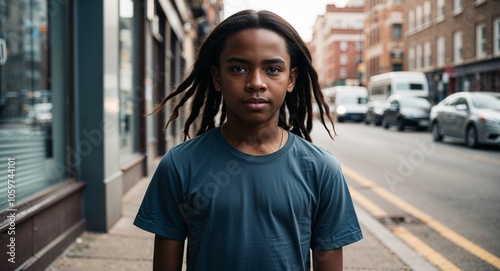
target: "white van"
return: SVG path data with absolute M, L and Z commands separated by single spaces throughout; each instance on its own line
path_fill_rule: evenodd
M 390 96 L 394 94 L 412 94 L 420 96 L 429 96 L 429 91 L 428 82 L 425 74 L 421 72 L 405 71 L 399 71 L 395 72 L 391 72 L 370 76 L 368 86 L 370 100 L 386 100 Z
M 356 86 L 334 86 L 323 90 L 326 100 L 330 102 L 331 111 L 337 119 L 337 121 L 342 122 L 346 120 L 351 120 L 360 122 L 364 120 L 366 114 L 368 97 L 368 93 L 366 87 Z

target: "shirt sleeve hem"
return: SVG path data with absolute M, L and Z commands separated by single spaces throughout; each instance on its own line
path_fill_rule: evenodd
M 179 241 L 184 241 L 185 239 L 185 234 L 181 232 L 171 229 L 164 229 L 157 226 L 145 220 L 138 216 L 134 220 L 133 224 L 139 228 L 143 230 L 160 236 L 166 238 Z
M 336 240 L 332 240 L 318 241 L 313 244 L 311 244 L 311 249 L 315 251 L 333 250 L 336 249 L 349 245 L 363 239 L 363 235 L 361 229 L 359 229 L 343 237 Z

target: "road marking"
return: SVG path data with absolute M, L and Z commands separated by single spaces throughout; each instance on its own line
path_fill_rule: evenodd
M 421 221 L 444 237 L 470 253 L 485 261 L 500 270 L 500 258 L 469 240 L 433 218 L 407 202 L 389 192 L 370 180 L 351 169 L 343 165 L 342 169 L 346 177 L 348 177 L 352 179 L 363 186 L 369 186 L 374 192 L 401 209 Z
M 422 241 L 416 236 L 405 228 L 399 226 L 392 228 L 392 233 L 394 233 L 412 247 L 436 266 L 442 270 L 451 271 L 460 271 L 461 269 L 455 265 L 431 247 Z
M 449 260 L 422 241 L 416 236 L 411 233 L 404 228 L 397 226 L 390 228 L 393 232 L 416 251 L 428 259 L 434 265 L 442 270 L 450 271 L 461 270 L 454 265 Z M 379 217 L 389 217 L 389 215 L 386 211 L 382 209 L 372 201 L 367 198 L 355 189 L 351 188 L 350 191 L 352 197 L 355 202 L 360 205 L 369 212 L 372 216 Z

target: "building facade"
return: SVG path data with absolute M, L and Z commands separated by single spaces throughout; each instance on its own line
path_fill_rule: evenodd
M 183 114 L 167 130 L 163 129 L 169 108 L 159 114 L 147 116 L 182 78 L 185 72 L 193 63 L 198 39 L 208 33 L 221 15 L 222 1 L 196 0 L 185 1 L 143 0 L 88 1 L 84 0 L 0 0 L 0 160 L 4 161 L 0 170 L 6 178 L 0 185 L 0 270 L 42 270 L 84 231 L 106 232 L 121 216 L 122 196 L 138 181 L 154 169 L 154 158 L 163 155 L 169 148 L 183 140 L 180 132 Z
M 325 14 L 318 16 L 313 28 L 313 37 L 309 45 L 313 59 L 313 64 L 317 70 L 319 78 L 320 84 L 326 87 L 336 85 L 340 85 L 351 84 L 358 85 L 361 76 L 359 73 L 359 66 L 362 62 L 363 42 L 363 37 L 362 33 L 363 25 L 363 10 L 362 1 L 351 1 L 351 3 L 345 7 L 338 7 L 334 5 L 327 5 Z
M 409 69 L 425 72 L 428 78 L 432 96 L 438 101 L 450 94 L 459 91 L 489 91 L 500 92 L 500 2 L 493 0 L 476 0 L 472 1 L 454 0 L 419 0 L 417 1 L 405 1 L 406 16 L 408 23 L 404 33 L 407 38 L 407 60 Z
M 404 59 L 405 52 L 404 51 L 405 38 L 403 31 L 405 23 L 404 16 L 404 7 L 401 0 L 366 0 L 365 5 L 364 36 L 365 40 L 364 60 L 365 72 L 363 80 L 365 83 L 370 76 L 393 71 L 401 71 L 406 70 Z

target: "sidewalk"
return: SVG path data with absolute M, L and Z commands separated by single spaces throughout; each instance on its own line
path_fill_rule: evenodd
M 108 233 L 104 234 L 85 232 L 55 261 L 45 271 L 83 271 L 92 270 L 99 271 L 152 270 L 153 244 L 153 235 L 137 228 L 132 223 L 149 182 L 149 178 L 144 178 L 139 182 L 123 197 L 122 217 L 112 228 Z M 364 239 L 354 244 L 344 248 L 344 271 L 365 270 L 436 270 L 377 221 L 359 207 L 357 207 L 358 216 L 363 229 Z

